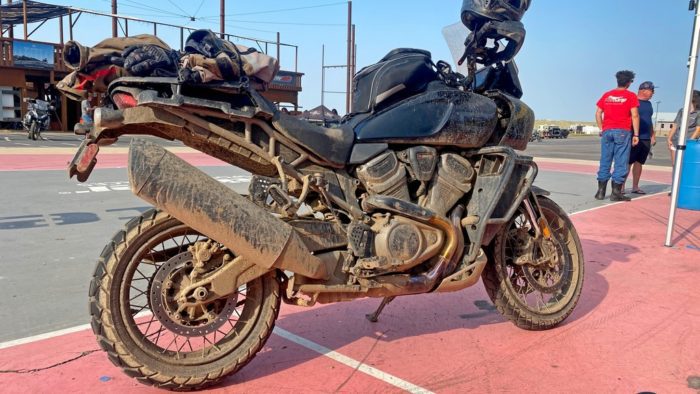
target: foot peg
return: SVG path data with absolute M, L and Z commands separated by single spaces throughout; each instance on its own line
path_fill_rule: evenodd
M 389 297 L 385 297 L 375 312 L 371 314 L 367 314 L 366 317 L 370 322 L 378 322 L 378 318 L 385 306 L 395 299 L 395 296 L 391 296 Z

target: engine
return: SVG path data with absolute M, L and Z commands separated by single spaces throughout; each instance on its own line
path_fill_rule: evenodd
M 468 159 L 454 153 L 439 154 L 435 148 L 426 146 L 415 146 L 400 152 L 388 151 L 357 168 L 357 176 L 369 194 L 390 196 L 422 206 L 445 217 L 463 195 L 471 190 L 475 174 L 474 168 Z M 437 254 L 443 245 L 445 237 L 441 230 L 404 216 L 387 213 L 374 213 L 371 223 L 361 223 L 353 222 L 348 229 L 351 251 L 359 258 L 355 267 L 356 274 L 376 275 L 381 273 L 405 271 L 423 262 Z

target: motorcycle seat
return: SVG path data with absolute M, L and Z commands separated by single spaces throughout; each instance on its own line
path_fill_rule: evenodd
M 315 125 L 282 112 L 277 112 L 272 122 L 277 129 L 295 142 L 305 147 L 320 158 L 333 164 L 340 167 L 346 164 L 354 143 L 355 135 L 351 128 L 347 127 L 335 128 L 327 128 Z

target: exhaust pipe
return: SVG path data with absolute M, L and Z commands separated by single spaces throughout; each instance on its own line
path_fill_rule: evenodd
M 158 145 L 141 139 L 133 139 L 130 145 L 128 171 L 128 177 L 133 193 L 142 199 L 165 211 L 185 224 L 227 247 L 237 255 L 266 269 L 278 268 L 316 279 L 328 279 L 328 271 L 324 262 L 310 252 L 296 231 L 288 224 L 280 220 L 237 193 Z

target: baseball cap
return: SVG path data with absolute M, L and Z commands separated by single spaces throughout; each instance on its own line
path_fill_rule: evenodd
M 644 81 L 646 82 L 642 82 L 639 86 L 639 90 L 645 90 L 643 89 L 653 90 L 651 91 L 655 90 L 655 86 L 654 86 L 653 82 L 649 81 Z

